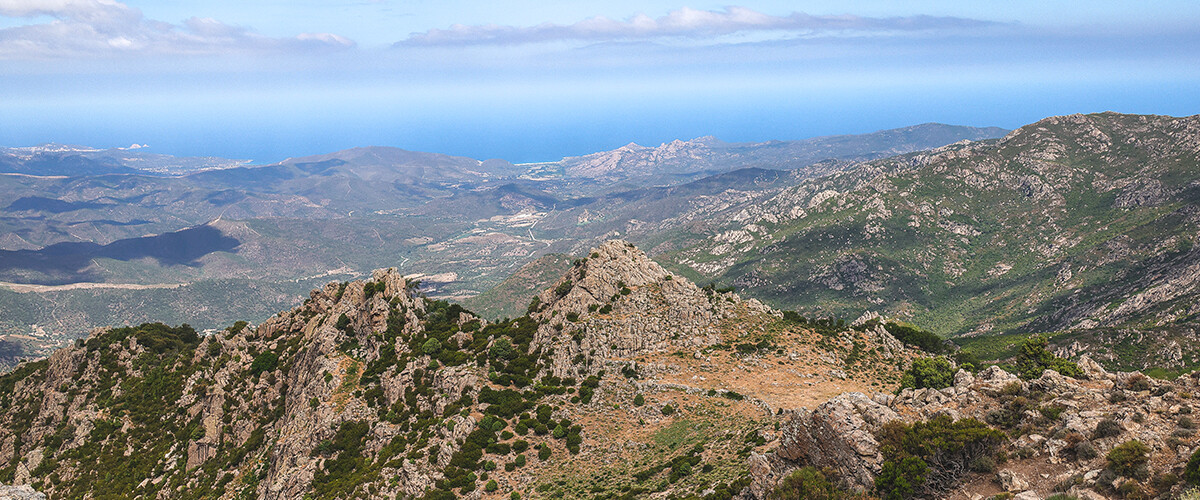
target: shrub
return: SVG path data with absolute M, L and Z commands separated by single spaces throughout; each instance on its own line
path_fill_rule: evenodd
M 267 351 L 262 353 L 261 353 L 255 357 L 249 369 L 250 373 L 253 375 L 257 375 L 266 372 L 273 371 L 277 368 L 279 359 L 278 354 L 272 351 Z
M 876 479 L 876 490 L 887 499 L 907 498 L 915 494 L 935 496 L 956 486 L 959 480 L 980 457 L 993 455 L 1005 439 L 1005 434 L 973 419 L 952 420 L 949 416 L 939 416 L 924 422 L 916 422 L 910 425 L 897 421 L 885 425 L 877 435 L 884 460 L 882 472 Z
M 552 451 L 549 446 L 544 443 L 538 446 L 538 457 L 540 461 L 546 461 L 551 457 Z
M 1183 479 L 1188 483 L 1194 485 L 1200 484 L 1200 448 L 1197 448 L 1191 455 L 1187 463 L 1184 468 Z
M 1090 441 L 1081 441 L 1074 446 L 1073 450 L 1078 460 L 1090 460 L 1097 457 L 1098 453 Z
M 919 389 L 925 388 L 940 389 L 946 388 L 953 384 L 954 370 L 948 359 L 942 357 L 922 358 L 914 360 L 912 365 L 902 378 L 900 387 Z
M 645 404 L 645 400 L 644 396 L 640 393 L 635 396 L 633 403 L 636 406 L 642 406 Z
M 485 491 L 489 492 L 493 492 L 497 491 L 499 487 L 498 483 L 494 480 L 489 480 L 485 486 Z
M 1074 363 L 1056 356 L 1048 350 L 1048 339 L 1040 335 L 1034 335 L 1027 338 L 1023 343 L 1016 359 L 1017 374 L 1022 378 L 1027 380 L 1039 377 L 1044 370 L 1051 369 L 1065 376 L 1078 377 L 1082 375 L 1082 370 Z
M 1151 382 L 1147 377 L 1139 373 L 1135 373 L 1126 380 L 1125 389 L 1138 392 L 1151 390 Z
M 512 359 L 516 353 L 513 348 L 511 341 L 507 337 L 502 337 L 495 340 L 489 350 L 489 354 L 492 359 Z
M 661 411 L 662 415 L 667 416 L 669 416 L 675 413 L 675 410 L 671 405 L 667 404 L 662 407 Z
M 776 488 L 770 492 L 767 498 L 771 500 L 799 500 L 818 499 L 835 500 L 849 497 L 847 493 L 836 488 L 833 483 L 827 478 L 827 474 L 811 466 L 807 466 L 787 475 Z
M 1196 425 L 1195 421 L 1189 416 L 1183 416 L 1178 419 L 1177 424 L 1180 428 L 1187 429 L 1195 429 Z
M 1117 489 L 1117 493 L 1123 498 L 1130 500 L 1144 500 L 1149 498 L 1140 482 L 1136 480 L 1127 480 L 1120 485 Z
M 431 356 L 437 356 L 441 352 L 442 348 L 442 344 L 438 339 L 434 338 L 430 338 L 422 344 L 421 349 L 422 353 Z
M 1093 433 L 1093 439 L 1100 439 L 1119 435 L 1122 431 L 1121 425 L 1115 420 L 1111 418 L 1105 418 L 1098 423 Z
M 1136 474 L 1140 468 L 1146 464 L 1149 459 L 1148 454 L 1150 450 L 1148 446 L 1137 440 L 1129 440 L 1113 448 L 1106 456 L 1108 467 L 1120 475 L 1130 477 Z
M 890 322 L 884 325 L 887 331 L 903 343 L 913 346 L 930 353 L 937 354 L 941 353 L 946 349 L 943 340 L 934 333 L 910 326 L 906 325 L 902 325 L 894 322 Z

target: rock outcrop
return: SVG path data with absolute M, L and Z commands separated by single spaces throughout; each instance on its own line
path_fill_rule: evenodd
M 46 500 L 46 495 L 38 492 L 28 485 L 12 486 L 6 486 L 0 483 L 0 500 Z
M 630 243 L 614 239 L 592 249 L 586 257 L 578 260 L 570 271 L 550 289 L 541 292 L 530 315 L 541 323 L 535 339 L 535 343 L 554 349 L 553 368 L 555 376 L 572 376 L 580 374 L 579 355 L 588 358 L 625 358 L 645 353 L 703 347 L 719 342 L 720 323 L 747 314 L 771 314 L 772 310 L 755 300 L 744 301 L 731 292 L 700 288 L 689 281 L 672 275 Z
M 1086 376 L 1077 380 L 1048 369 L 1037 379 L 1025 381 L 995 366 L 973 375 L 960 369 L 952 386 L 942 389 L 905 389 L 897 395 L 876 394 L 872 397 L 856 393 L 842 394 L 813 409 L 793 412 L 782 425 L 779 449 L 749 459 L 754 482 L 746 493 L 753 498 L 762 498 L 791 471 L 807 465 L 835 471 L 845 487 L 870 491 L 881 468 L 881 454 L 875 435 L 888 421 L 912 422 L 945 415 L 953 419 L 972 418 L 1009 431 L 1013 437 L 1008 446 L 1011 463 L 994 476 L 1002 490 L 1042 499 L 1064 484 L 1072 485 L 1078 497 L 1104 498 L 1129 479 L 1112 474 L 1103 457 L 1118 444 L 1134 439 L 1148 446 L 1150 462 L 1145 478 L 1156 473 L 1177 474 L 1200 443 L 1195 435 L 1190 398 L 1200 389 L 1200 380 L 1190 376 L 1171 381 L 1156 381 L 1137 373 L 1109 373 L 1085 355 L 1078 363 Z M 1165 482 L 1154 491 L 1163 495 L 1178 494 L 1181 488 Z M 1014 464 L 1022 470 L 1054 470 L 1052 475 L 1031 476 L 1015 473 Z M 1139 482 L 1138 491 L 1151 487 Z

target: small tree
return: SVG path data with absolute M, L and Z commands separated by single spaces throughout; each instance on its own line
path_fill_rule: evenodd
M 430 338 L 422 344 L 422 352 L 428 355 L 433 356 L 437 356 L 440 352 L 442 348 L 441 342 L 434 338 Z
M 514 354 L 514 350 L 510 340 L 506 337 L 502 337 L 495 340 L 489 350 L 490 356 L 494 359 L 508 359 L 512 358 Z
M 914 360 L 912 365 L 902 378 L 900 387 L 919 389 L 923 388 L 942 389 L 948 387 L 953 384 L 954 376 L 954 370 L 949 360 L 943 357 L 923 358 Z
M 1023 342 L 1016 361 L 1017 372 L 1020 377 L 1027 380 L 1039 377 L 1045 369 L 1051 369 L 1065 376 L 1078 377 L 1082 375 L 1082 371 L 1077 364 L 1056 356 L 1048 350 L 1048 339 L 1040 335 L 1032 335 Z

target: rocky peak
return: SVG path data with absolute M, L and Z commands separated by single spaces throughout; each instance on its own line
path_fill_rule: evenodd
M 535 341 L 554 350 L 554 371 L 556 376 L 568 376 L 573 372 L 586 371 L 589 367 L 577 363 L 579 354 L 587 358 L 622 358 L 649 352 L 710 345 L 719 342 L 720 322 L 743 314 L 775 314 L 769 308 L 754 300 L 744 301 L 732 292 L 698 287 L 688 280 L 669 273 L 632 244 L 622 240 L 611 240 L 593 249 L 557 282 L 556 286 L 541 293 L 531 306 L 531 316 L 541 323 Z

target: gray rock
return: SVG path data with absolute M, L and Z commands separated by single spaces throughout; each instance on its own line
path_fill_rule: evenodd
M 1002 490 L 1010 492 L 1023 491 L 1029 488 L 1029 483 L 1018 474 L 1008 469 L 1002 469 L 997 474 L 997 480 Z
M 6 486 L 0 483 L 0 500 L 46 500 L 46 495 L 36 491 L 31 487 L 27 485 L 13 486 Z

